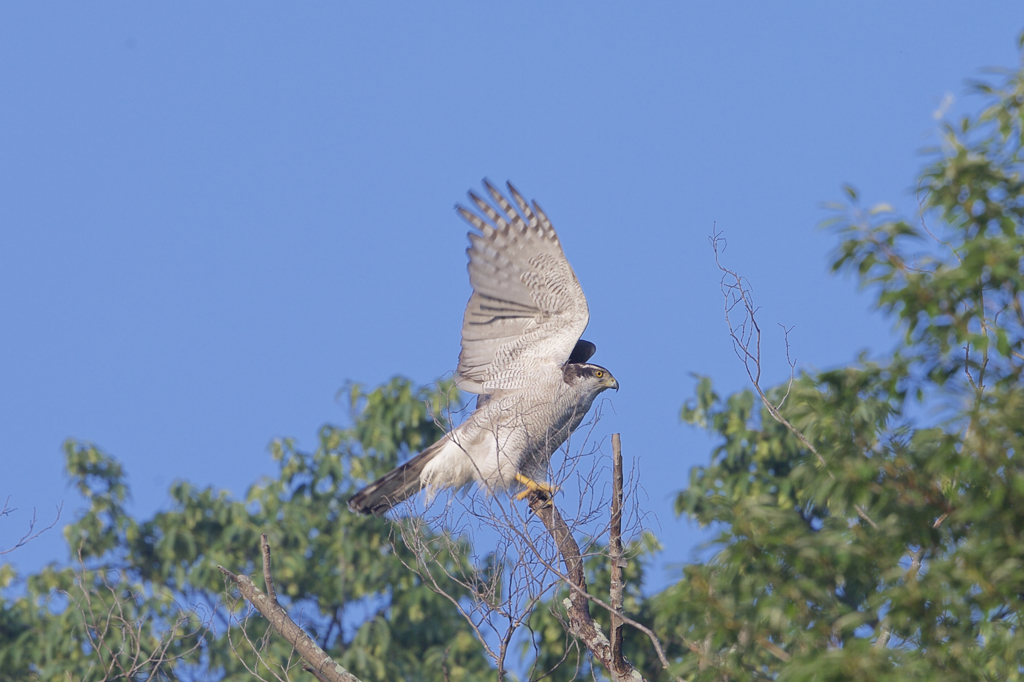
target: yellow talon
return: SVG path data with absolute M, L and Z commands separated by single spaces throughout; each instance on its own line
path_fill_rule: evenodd
M 515 496 L 517 500 L 521 500 L 526 499 L 531 493 L 541 493 L 550 499 L 559 488 L 550 484 L 537 482 L 518 472 L 515 476 L 515 480 L 524 485 L 526 489 L 521 491 Z

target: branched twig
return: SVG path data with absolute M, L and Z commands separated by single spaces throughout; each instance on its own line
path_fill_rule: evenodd
M 270 550 L 266 534 L 261 534 L 261 548 L 263 559 L 263 570 L 268 594 L 263 594 L 247 576 L 234 574 L 222 566 L 217 567 L 224 575 L 232 580 L 244 598 L 266 618 L 278 633 L 290 643 L 305 662 L 303 669 L 312 674 L 322 682 L 360 682 L 360 680 L 334 661 L 292 620 L 276 598 L 270 567 Z
M 475 606 L 480 602 L 492 599 L 497 592 L 492 579 L 481 585 L 476 575 L 465 577 L 456 574 L 445 567 L 443 557 L 439 562 L 438 557 L 446 553 L 459 558 L 457 543 L 446 533 L 435 539 L 441 548 L 431 546 L 419 524 L 411 519 L 399 525 L 399 531 L 404 542 L 416 558 L 416 565 L 411 565 L 396 551 L 396 555 L 406 568 L 419 576 L 423 584 L 440 596 L 448 600 L 469 625 L 486 653 L 495 661 L 500 669 L 504 656 L 504 649 L 494 652 L 480 628 L 484 619 L 474 619 Z M 464 607 L 460 600 L 438 581 L 429 564 L 436 566 L 451 580 L 467 590 L 474 597 L 469 608 Z M 392 546 L 396 545 L 393 537 Z
M 98 570 L 86 568 L 80 547 L 78 553 L 78 568 L 75 572 L 73 588 L 67 591 L 60 591 L 80 617 L 84 636 L 94 655 L 90 658 L 88 678 L 100 682 L 111 679 L 162 679 L 176 662 L 184 659 L 201 648 L 204 635 L 210 628 L 209 619 L 200 618 L 197 606 L 187 610 L 175 601 L 166 613 L 155 615 L 147 611 L 145 588 L 132 584 L 123 572 L 109 566 Z M 161 618 L 163 626 L 158 633 L 147 628 L 154 618 Z
M 563 603 L 569 615 L 569 629 L 587 648 L 591 655 L 605 667 L 613 680 L 643 680 L 642 674 L 631 664 L 622 657 L 619 648 L 613 645 L 592 619 L 588 605 L 593 601 L 602 605 L 609 610 L 613 618 L 613 637 L 617 630 L 620 638 L 622 622 L 627 622 L 648 635 L 664 668 L 668 669 L 669 663 L 658 638 L 650 629 L 624 616 L 621 611 L 621 573 L 618 596 L 613 585 L 612 604 L 606 604 L 590 595 L 587 588 L 582 556 L 578 545 L 569 528 L 549 496 L 534 491 L 528 498 L 530 508 L 544 525 L 554 542 L 565 566 L 565 574 L 561 576 L 570 588 L 569 596 Z M 613 452 L 618 453 L 616 466 L 618 495 L 613 492 L 613 514 L 612 529 L 613 539 L 616 532 L 615 509 L 619 510 L 618 523 L 621 523 L 621 450 L 617 433 L 613 438 Z M 621 538 L 619 538 L 619 551 L 611 550 L 613 576 L 616 564 L 621 566 Z M 538 558 L 543 558 L 538 552 Z
M 0 556 L 10 553 L 27 544 L 49 530 L 55 527 L 61 516 L 63 506 L 63 502 L 57 507 L 54 520 L 47 526 L 36 531 L 37 518 L 35 508 L 33 511 L 28 530 L 24 534 L 14 545 L 4 550 L 0 550 Z M 10 508 L 10 496 L 5 501 L 2 509 L 0 509 L 0 517 L 13 513 L 17 508 Z
M 590 470 L 580 466 L 587 452 L 566 442 L 564 463 L 549 470 L 551 485 L 560 490 L 569 478 L 579 479 L 580 502 L 567 521 L 550 503 L 549 495 L 529 496 L 531 515 L 504 496 L 451 496 L 440 515 L 427 519 L 407 501 L 409 516 L 396 523 L 397 534 L 416 560 L 402 563 L 419 575 L 424 585 L 450 601 L 465 619 L 496 666 L 498 678 L 503 679 L 505 656 L 514 631 L 529 624 L 529 617 L 540 600 L 562 581 L 569 587 L 571 599 L 564 601 L 566 612 L 553 608 L 552 613 L 564 626 L 568 636 L 562 660 L 554 663 L 556 668 L 564 662 L 574 647 L 606 667 L 613 679 L 643 679 L 622 654 L 622 625 L 633 626 L 649 637 L 664 668 L 670 665 L 655 632 L 623 614 L 625 584 L 621 573 L 625 563 L 622 541 L 624 480 L 619 436 L 613 435 L 612 517 L 605 527 L 610 533 L 608 551 L 612 577 L 610 604 L 587 593 L 583 561 L 593 552 L 603 533 L 581 530 L 601 517 L 608 504 L 597 483 L 598 459 Z M 482 558 L 472 554 L 474 530 L 482 527 L 498 533 L 497 547 Z M 590 617 L 589 601 L 609 611 L 613 624 L 610 641 Z M 573 535 L 582 531 L 592 539 L 582 552 Z M 631 523 L 637 512 L 631 512 L 628 519 Z M 555 541 L 548 545 L 546 535 Z M 554 670 L 541 672 L 541 678 Z M 540 531 L 538 520 L 546 526 Z M 494 636 L 483 637 L 486 630 Z M 397 547 L 395 534 L 391 543 Z
M 778 405 L 773 404 L 765 394 L 760 384 L 761 370 L 761 357 L 760 353 L 761 331 L 756 320 L 757 309 L 754 305 L 748 287 L 740 275 L 722 264 L 720 257 L 725 245 L 725 240 L 717 231 L 709 239 L 713 249 L 716 265 L 722 273 L 721 287 L 725 298 L 725 316 L 735 353 L 743 363 L 744 367 L 753 386 L 770 416 L 792 433 L 815 457 L 830 478 L 834 481 L 836 476 L 830 471 L 824 458 L 813 444 L 781 414 L 780 408 L 789 394 L 794 382 L 794 364 L 789 355 L 788 329 L 783 327 L 786 338 L 787 359 L 790 363 L 791 374 L 786 393 Z M 878 527 L 861 505 L 855 503 L 854 508 L 859 517 L 877 531 Z M 739 324 L 734 324 L 730 314 L 738 307 L 742 308 L 743 318 Z
M 392 544 L 399 538 L 416 559 L 402 562 L 422 579 L 424 585 L 450 601 L 470 626 L 498 671 L 504 671 L 504 662 L 515 631 L 529 624 L 529 620 L 539 602 L 565 579 L 558 569 L 557 548 L 545 542 L 547 535 L 533 515 L 509 498 L 502 496 L 452 495 L 440 513 L 425 517 L 407 501 L 408 516 L 396 524 Z M 593 452 L 585 446 L 600 415 L 599 405 L 589 429 L 578 429 L 574 440 L 584 439 L 584 447 L 576 447 L 566 441 L 563 462 L 549 469 L 549 480 L 554 487 L 564 490 L 569 479 L 576 479 L 580 494 L 578 505 L 567 524 L 571 532 L 583 532 L 592 539 L 580 554 L 585 557 L 596 551 L 605 551 L 594 547 L 603 533 L 581 530 L 599 519 L 608 505 L 597 483 L 601 459 L 588 457 Z M 480 531 L 487 533 L 489 544 L 494 542 L 491 531 L 498 537 L 495 546 L 483 556 L 473 554 L 473 536 Z M 581 654 L 579 643 L 570 636 L 564 654 L 551 670 L 541 672 L 541 678 L 561 665 L 574 647 Z M 560 609 L 552 609 L 552 615 L 565 625 Z M 631 522 L 641 516 L 633 512 L 626 520 Z M 603 608 L 611 608 L 607 603 L 600 602 Z

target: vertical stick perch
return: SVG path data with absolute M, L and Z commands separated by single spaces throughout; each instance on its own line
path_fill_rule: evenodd
M 614 543 L 618 550 L 610 550 L 612 565 L 612 591 L 611 604 L 589 595 L 582 558 L 579 547 L 566 523 L 559 513 L 549 495 L 533 491 L 528 497 L 530 508 L 542 522 L 556 545 L 565 567 L 564 579 L 570 588 L 568 598 L 564 601 L 569 619 L 568 626 L 571 633 L 578 638 L 600 664 L 609 671 L 611 679 L 617 682 L 643 682 L 644 678 L 639 671 L 621 655 L 621 628 L 625 622 L 648 635 L 664 668 L 668 669 L 670 665 L 659 640 L 651 629 L 621 614 L 624 587 L 620 573 L 625 561 L 622 556 L 621 535 L 622 473 L 620 440 L 618 434 L 613 434 L 614 475 L 613 516 L 610 546 Z M 611 642 L 593 620 L 589 610 L 590 600 L 612 612 L 613 636 Z M 613 646 L 616 653 L 613 657 Z
M 622 632 L 623 622 L 619 614 L 623 612 L 624 590 L 622 575 L 624 564 L 621 536 L 621 526 L 623 482 L 622 460 L 620 434 L 616 433 L 612 435 L 613 466 L 613 484 L 609 548 L 611 566 L 610 572 L 611 636 L 611 662 L 617 674 L 625 673 L 627 668 L 622 651 Z

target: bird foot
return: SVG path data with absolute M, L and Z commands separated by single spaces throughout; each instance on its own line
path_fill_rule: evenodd
M 517 473 L 514 479 L 526 487 L 515 496 L 517 500 L 523 500 L 534 494 L 540 497 L 550 499 L 559 488 L 550 484 L 537 482 L 522 474 Z

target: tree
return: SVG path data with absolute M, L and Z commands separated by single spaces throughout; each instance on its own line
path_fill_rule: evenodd
M 451 381 L 416 390 L 408 380 L 395 379 L 369 392 L 356 384 L 350 388 L 351 428 L 323 427 L 315 452 L 301 452 L 287 439 L 273 443 L 270 451 L 279 465 L 279 476 L 252 485 L 244 500 L 233 500 L 227 493 L 179 482 L 171 485 L 172 509 L 141 521 L 129 516 L 124 505 L 130 494 L 121 464 L 91 444 L 67 442 L 65 452 L 69 476 L 91 506 L 64 530 L 73 559 L 69 565 L 51 564 L 38 574 L 19 579 L 8 564 L 1 568 L 2 588 L 20 587 L 16 596 L 0 600 L 0 680 L 53 679 L 287 679 L 303 672 L 297 651 L 233 591 L 263 566 L 260 544 L 275 547 L 274 570 L 282 609 L 335 661 L 360 680 L 492 680 L 499 673 L 485 654 L 487 640 L 467 616 L 472 604 L 494 600 L 524 609 L 507 638 L 522 626 L 538 598 L 506 593 L 503 586 L 515 559 L 535 577 L 542 576 L 538 597 L 547 592 L 560 573 L 542 577 L 557 560 L 557 548 L 549 541 L 542 551 L 546 564 L 507 552 L 507 544 L 475 553 L 464 536 L 417 522 L 405 525 L 349 513 L 344 501 L 359 487 L 395 466 L 397 460 L 442 436 L 448 413 L 460 406 Z M 536 519 L 570 528 L 541 501 L 526 546 L 540 547 L 547 532 Z M 607 554 L 587 546 L 583 555 L 591 562 Z M 572 593 L 574 618 L 587 610 Z M 541 641 L 534 657 L 548 661 L 546 644 Z M 508 614 L 484 608 L 485 620 Z
M 66 445 L 68 473 L 91 507 L 64 531 L 75 559 L 70 567 L 55 564 L 21 582 L 21 595 L 0 603 L 0 679 L 242 679 L 283 677 L 301 663 L 284 641 L 267 635 L 268 625 L 252 615 L 243 602 L 230 599 L 218 564 L 251 573 L 260 565 L 259 536 L 266 531 L 277 548 L 283 602 L 320 645 L 346 667 L 365 679 L 470 680 L 490 670 L 479 644 L 451 603 L 423 585 L 404 565 L 414 560 L 401 544 L 391 544 L 388 521 L 352 515 L 343 504 L 359 483 L 392 468 L 402 453 L 417 450 L 441 435 L 452 385 L 417 390 L 406 380 L 396 379 L 370 392 L 354 384 L 349 391 L 354 423 L 350 428 L 324 427 L 316 452 L 299 452 L 289 440 L 272 443 L 272 454 L 279 464 L 279 477 L 254 483 L 243 500 L 232 500 L 227 493 L 179 482 L 171 487 L 172 509 L 140 522 L 128 516 L 123 505 L 129 493 L 120 464 L 93 446 L 71 442 Z M 5 588 L 18 580 L 8 565 L 4 567 Z M 457 584 L 447 588 L 459 595 Z
M 752 379 L 754 388 L 722 399 L 708 378 L 699 379 L 696 397 L 682 409 L 682 420 L 711 430 L 721 438 L 709 466 L 694 469 L 676 511 L 718 528 L 718 554 L 707 564 L 686 566 L 682 580 L 652 601 L 662 635 L 687 649 L 677 670 L 691 680 L 907 680 L 1020 680 L 1024 674 L 1024 634 L 1020 629 L 1024 594 L 1024 390 L 1021 377 L 1024 366 L 1024 164 L 1024 69 L 974 87 L 990 101 L 981 113 L 944 128 L 941 145 L 919 179 L 921 215 L 912 221 L 899 218 L 887 204 L 863 210 L 854 189 L 829 225 L 842 239 L 832 269 L 853 273 L 883 312 L 896 320 L 903 339 L 893 355 L 823 372 L 802 374 L 787 385 L 761 391 L 758 327 L 747 281 L 723 267 L 723 286 L 734 344 Z

